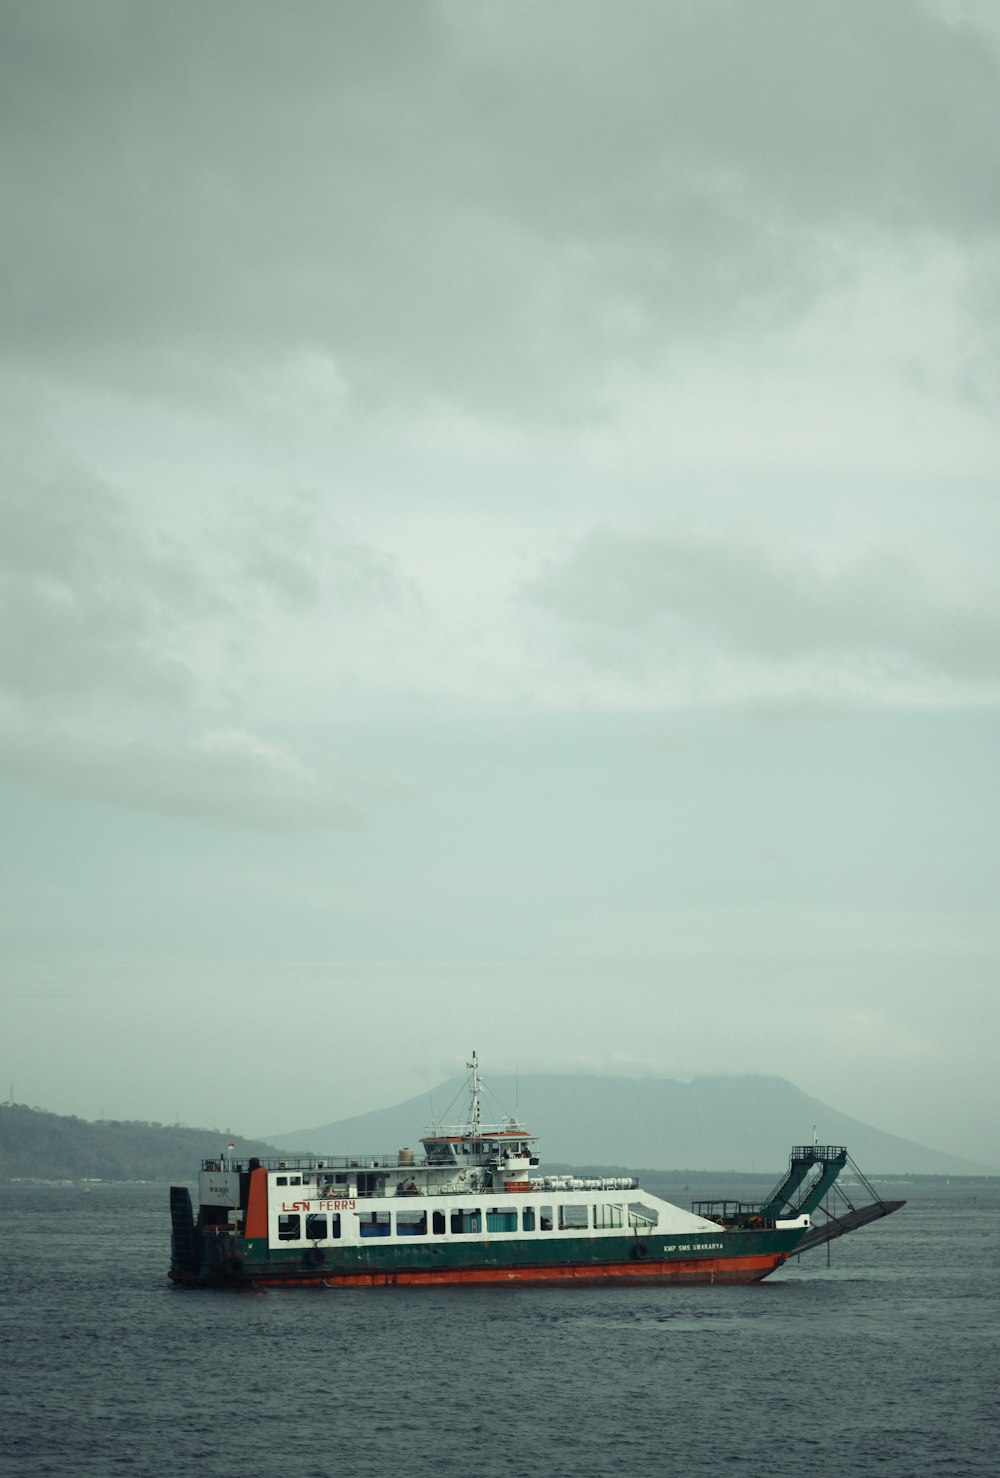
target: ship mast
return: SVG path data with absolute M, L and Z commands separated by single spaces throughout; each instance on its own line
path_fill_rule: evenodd
M 473 1050 L 471 1061 L 467 1062 L 467 1066 L 470 1070 L 470 1084 L 469 1125 L 473 1139 L 480 1139 L 480 1085 L 477 1052 Z

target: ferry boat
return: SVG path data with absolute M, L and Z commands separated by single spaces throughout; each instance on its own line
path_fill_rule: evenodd
M 791 1255 L 898 1209 L 904 1202 L 875 1201 L 817 1222 L 814 1216 L 849 1161 L 845 1147 L 810 1145 L 792 1149 L 788 1173 L 764 1202 L 696 1201 L 688 1211 L 641 1189 L 635 1179 L 542 1175 L 535 1136 L 514 1116 L 487 1123 L 482 1116 L 483 1085 L 475 1052 L 468 1066 L 468 1116 L 459 1126 L 436 1128 L 421 1139 L 422 1155 L 406 1147 L 392 1154 L 234 1159 L 233 1148 L 201 1164 L 197 1218 L 187 1186 L 171 1186 L 172 1258 L 169 1276 L 178 1285 L 244 1288 L 311 1285 L 332 1287 L 475 1284 L 624 1283 L 749 1283 L 768 1277 Z

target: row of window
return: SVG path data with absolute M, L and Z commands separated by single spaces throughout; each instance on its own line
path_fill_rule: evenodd
M 478 1157 L 487 1156 L 524 1156 L 530 1154 L 528 1143 L 484 1140 L 464 1140 L 459 1142 L 439 1141 L 426 1143 L 426 1159 L 431 1163 L 446 1163 L 453 1158 L 471 1155 Z
M 426 1211 L 415 1209 L 354 1212 L 356 1226 L 350 1229 L 362 1238 L 383 1237 L 469 1235 L 547 1232 L 554 1230 L 621 1230 L 627 1222 L 630 1229 L 648 1230 L 657 1224 L 656 1211 L 647 1207 L 600 1204 L 592 1206 L 576 1203 L 525 1207 L 520 1209 L 497 1205 L 482 1211 L 478 1208 L 432 1211 L 429 1219 Z M 278 1240 L 285 1242 L 340 1240 L 342 1236 L 342 1213 L 280 1213 L 278 1220 Z
M 275 1176 L 274 1183 L 278 1186 L 298 1186 L 303 1184 L 310 1185 L 314 1180 L 318 1184 L 322 1183 L 327 1186 L 342 1186 L 347 1184 L 350 1177 L 345 1173 L 326 1173 L 321 1177 L 308 1175 L 304 1177 L 300 1174 L 282 1175 Z M 357 1179 L 357 1171 L 352 1178 Z

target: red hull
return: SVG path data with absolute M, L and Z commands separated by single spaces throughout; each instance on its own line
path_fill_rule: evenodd
M 786 1260 L 786 1254 L 771 1253 L 731 1258 L 609 1263 L 598 1267 L 582 1265 L 424 1270 L 373 1271 L 337 1274 L 325 1269 L 288 1275 L 249 1270 L 241 1276 L 220 1279 L 219 1287 L 382 1287 L 401 1286 L 517 1284 L 534 1285 L 557 1283 L 592 1284 L 614 1283 L 645 1284 L 742 1284 L 761 1281 Z M 186 1277 L 174 1270 L 171 1275 L 178 1282 L 204 1283 L 202 1278 Z

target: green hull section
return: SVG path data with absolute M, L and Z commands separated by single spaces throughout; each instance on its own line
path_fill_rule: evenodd
M 171 1274 L 177 1282 L 223 1285 L 298 1282 L 336 1283 L 486 1281 L 551 1281 L 566 1277 L 579 1279 L 591 1274 L 599 1281 L 608 1276 L 664 1281 L 674 1276 L 697 1282 L 700 1267 L 706 1280 L 753 1281 L 768 1274 L 793 1251 L 803 1231 L 771 1229 L 676 1236 L 562 1237 L 547 1243 L 492 1238 L 454 1242 L 428 1241 L 418 1245 L 396 1242 L 389 1245 L 269 1249 L 265 1239 L 198 1238 L 197 1256 L 185 1267 L 175 1264 Z

